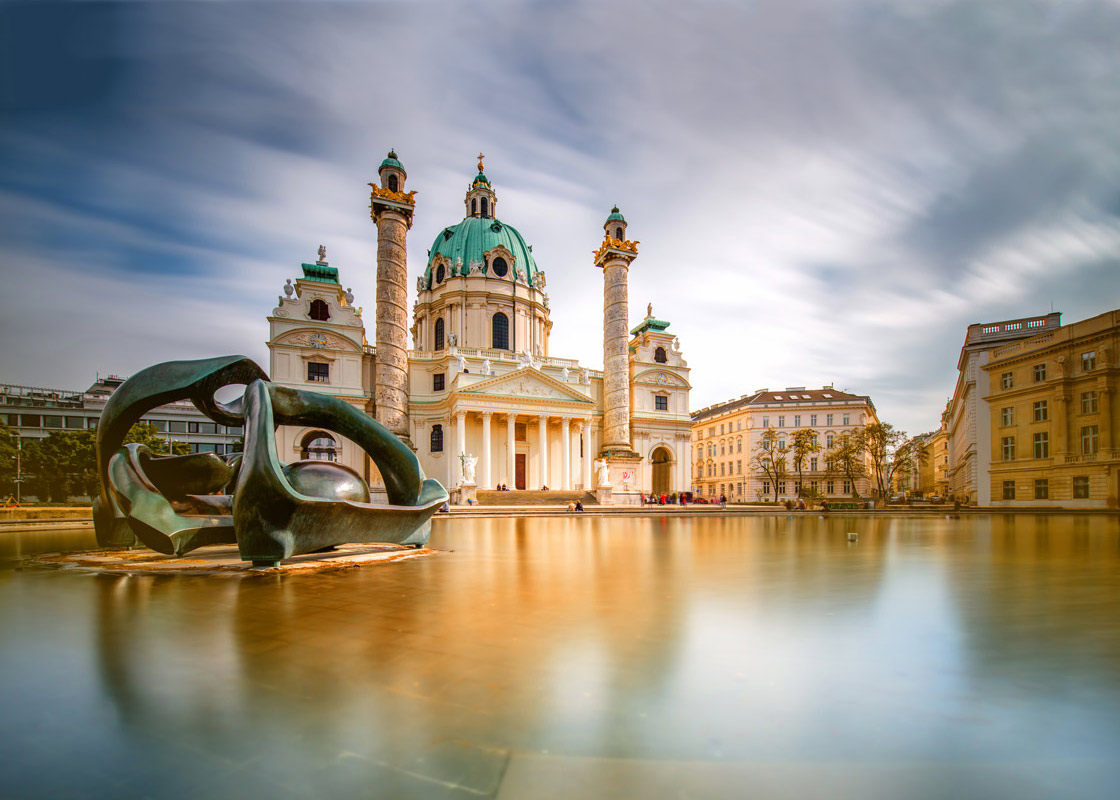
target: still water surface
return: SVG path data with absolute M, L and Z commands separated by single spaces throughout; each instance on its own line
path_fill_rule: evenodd
M 437 519 L 434 556 L 335 574 L 249 578 L 104 576 L 10 569 L 16 553 L 91 547 L 90 530 L 0 539 L 0 730 L 0 797 L 25 797 L 548 797 L 1116 797 L 1120 769 L 1120 521 L 1104 516 L 871 517 L 822 520 L 810 517 Z

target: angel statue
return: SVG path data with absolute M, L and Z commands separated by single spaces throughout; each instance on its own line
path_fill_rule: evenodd
M 597 485 L 600 487 L 610 487 L 609 476 L 608 462 L 605 458 L 601 458 L 593 462 L 597 470 Z
M 475 484 L 475 469 L 479 458 L 469 454 L 461 454 L 460 458 L 462 466 L 464 484 Z

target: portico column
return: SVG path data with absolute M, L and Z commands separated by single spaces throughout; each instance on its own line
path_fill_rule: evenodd
M 510 412 L 507 416 L 507 476 L 506 485 L 508 489 L 508 483 L 513 483 L 516 490 L 516 443 L 515 439 L 516 431 L 516 415 Z
M 561 466 L 560 489 L 568 492 L 571 488 L 570 453 L 571 447 L 570 418 L 564 416 L 561 420 Z
M 582 449 L 583 453 L 582 458 L 582 471 L 583 489 L 586 493 L 591 490 L 591 446 L 590 435 L 591 421 L 588 419 L 584 419 L 581 425 Z
M 465 452 L 465 423 L 466 411 L 458 411 L 456 414 L 456 434 L 457 448 L 454 455 L 455 461 L 458 465 L 455 469 L 457 477 L 457 483 L 462 483 L 462 464 L 461 457 Z
M 547 486 L 549 478 L 548 471 L 548 444 L 547 437 L 548 431 L 547 426 L 548 420 L 547 416 L 541 415 L 539 418 L 539 477 L 541 487 Z
M 480 483 L 485 489 L 490 489 L 492 485 L 491 470 L 491 418 L 492 414 L 489 412 L 482 412 L 482 448 L 479 455 L 481 462 L 481 478 Z

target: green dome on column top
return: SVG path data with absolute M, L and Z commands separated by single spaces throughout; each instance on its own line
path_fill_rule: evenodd
M 402 172 L 405 171 L 402 164 L 398 159 L 395 150 L 390 150 L 386 158 L 382 162 L 379 169 L 386 167 L 394 167 L 401 170 Z
M 451 263 L 450 276 L 454 276 L 456 262 L 461 259 L 463 273 L 468 272 L 472 261 L 482 263 L 483 274 L 489 277 L 513 281 L 516 277 L 516 269 L 524 270 L 530 285 L 537 286 L 537 267 L 529 246 L 518 231 L 513 227 L 493 218 L 467 217 L 456 225 L 445 228 L 437 235 L 429 253 L 429 261 L 424 275 L 423 284 L 425 288 L 432 288 L 433 262 L 440 256 L 446 257 Z M 489 275 L 484 254 L 502 245 L 512 255 L 514 263 L 508 265 L 509 270 L 505 276 Z
M 614 206 L 612 209 L 610 214 L 607 219 L 607 222 L 618 221 L 624 222 L 626 221 L 624 217 L 620 212 L 618 207 Z

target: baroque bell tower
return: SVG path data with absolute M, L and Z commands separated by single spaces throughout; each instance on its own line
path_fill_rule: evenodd
M 408 392 L 407 331 L 408 327 L 406 237 L 413 221 L 415 191 L 405 191 L 406 171 L 392 149 L 378 169 L 380 184 L 370 183 L 371 193 L 370 214 L 378 230 L 376 289 L 376 348 L 374 381 L 375 419 L 415 449 L 409 437 L 408 412 Z

